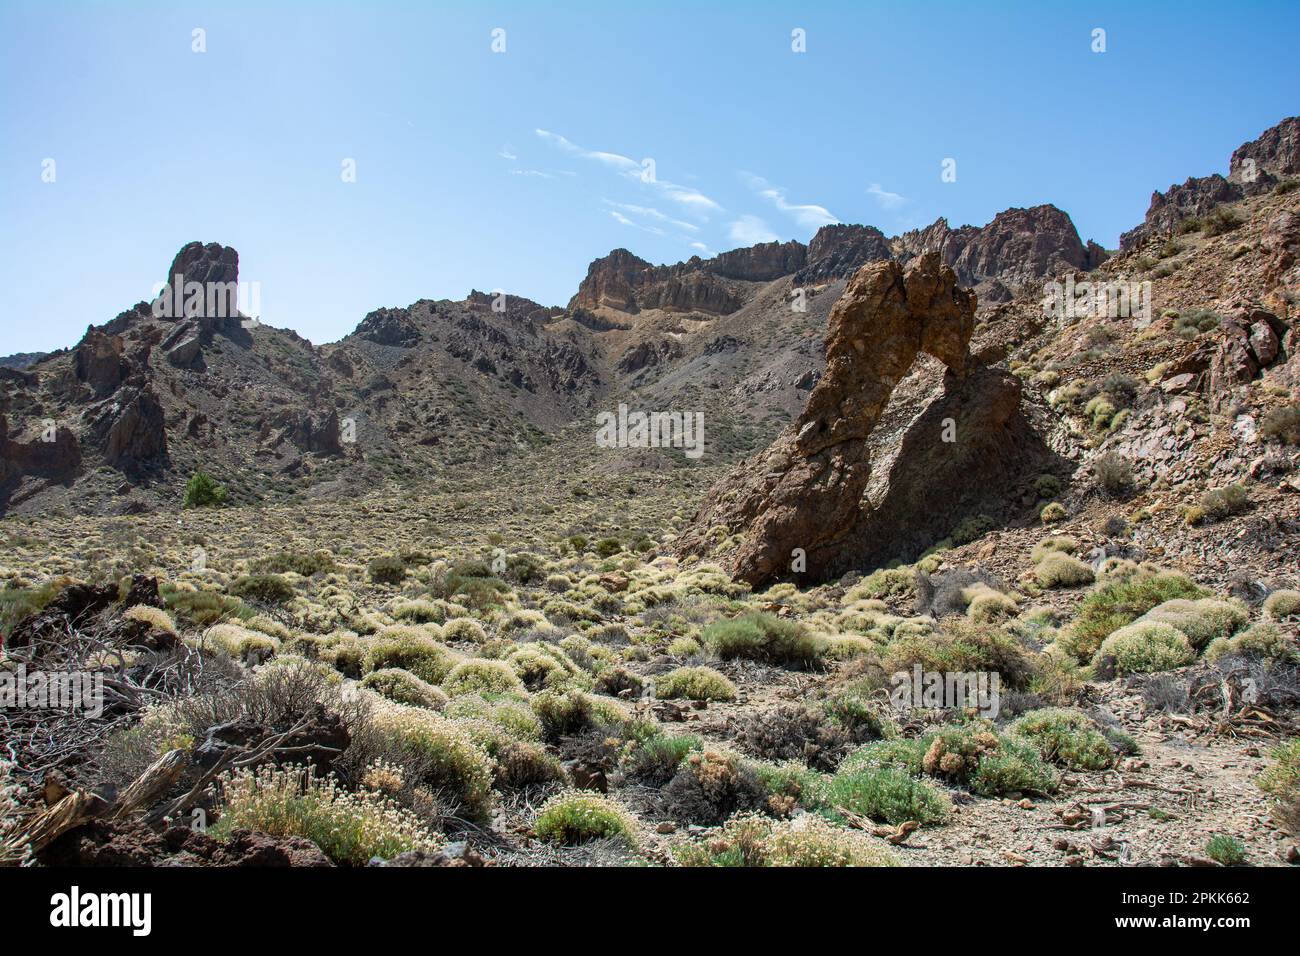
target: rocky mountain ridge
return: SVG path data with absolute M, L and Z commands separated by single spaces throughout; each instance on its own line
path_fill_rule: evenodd
M 709 454 L 725 462 L 758 450 L 803 409 L 825 374 L 824 340 L 835 302 L 864 265 L 895 263 L 906 270 L 931 255 L 978 298 L 976 348 L 984 364 L 998 364 L 1042 324 L 1040 281 L 1090 272 L 1119 279 L 1176 268 L 1179 255 L 1149 265 L 1146 254 L 1131 248 L 1110 260 L 1097 245 L 1082 243 L 1067 214 L 1047 205 L 1003 211 L 984 227 L 950 228 L 945 220 L 891 239 L 872 226 L 824 226 L 809 243 L 768 243 L 668 266 L 654 266 L 623 249 L 595 261 L 567 308 L 547 307 L 523 297 L 473 292 L 462 301 L 428 300 L 371 311 L 343 341 L 322 346 L 209 302 L 162 311 L 143 301 L 87 333 L 75 347 L 42 358 L 24 369 L 0 368 L 0 412 L 5 453 L 0 478 L 0 510 L 130 512 L 174 504 L 186 479 L 200 467 L 230 484 L 236 503 L 341 493 L 379 483 L 431 479 L 450 467 L 542 449 L 613 401 L 628 400 L 652 408 L 689 408 L 709 413 Z M 1274 290 L 1285 288 L 1300 253 L 1300 219 L 1283 177 L 1296 168 L 1296 120 L 1290 119 L 1234 152 L 1234 173 L 1251 162 L 1275 185 L 1221 207 L 1245 218 L 1246 228 L 1218 236 L 1208 247 L 1252 235 L 1250 254 L 1206 253 L 1203 276 L 1222 275 L 1222 290 L 1186 282 L 1187 270 L 1156 280 L 1162 308 L 1219 302 L 1232 319 L 1213 335 L 1231 346 L 1203 343 L 1197 361 L 1178 359 L 1178 373 L 1207 384 L 1259 373 L 1289 356 L 1287 307 Z M 229 247 L 191 242 L 177 254 L 164 276 L 176 287 L 238 284 L 239 255 Z M 903 434 L 888 424 L 902 412 L 929 407 L 916 381 L 939 384 L 924 361 L 900 386 L 869 444 L 891 437 L 877 460 L 894 462 Z M 1265 309 L 1273 320 L 1252 320 L 1250 309 Z
M 954 231 L 942 217 L 930 226 L 890 239 L 873 226 L 836 224 L 821 227 L 807 246 L 796 241 L 767 243 L 731 251 L 707 260 L 698 257 L 670 266 L 654 266 L 623 248 L 593 262 L 569 308 L 606 309 L 632 314 L 648 309 L 717 315 L 735 313 L 744 303 L 743 291 L 732 282 L 768 282 L 790 276 L 798 287 L 847 278 L 867 263 L 895 258 L 905 262 L 929 250 L 937 251 L 966 286 L 995 283 L 1006 297 L 1009 288 L 1069 270 L 1089 271 L 1105 260 L 1106 252 L 1095 243 L 1083 244 L 1069 216 L 1052 205 L 1043 205 L 1027 209 L 1007 209 L 982 228 L 968 225 Z
M 1222 205 L 1269 192 L 1280 182 L 1300 174 L 1300 117 L 1290 117 L 1263 133 L 1259 138 L 1241 145 L 1231 154 L 1227 178 L 1217 173 L 1202 177 L 1191 177 L 1184 183 L 1171 185 L 1166 192 L 1155 191 L 1143 223 L 1121 235 L 1121 250 L 1129 250 L 1149 240 L 1172 235 L 1181 222 L 1209 214 Z

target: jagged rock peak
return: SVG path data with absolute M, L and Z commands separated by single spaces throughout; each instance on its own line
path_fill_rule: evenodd
M 195 241 L 184 245 L 173 260 L 168 272 L 169 282 L 179 274 L 184 282 L 238 282 L 239 258 L 235 248 L 216 243 L 205 244 Z
M 1280 181 L 1300 174 L 1300 117 L 1289 117 L 1265 131 L 1257 138 L 1238 147 L 1230 156 L 1228 177 L 1216 173 L 1200 177 L 1190 177 L 1182 184 L 1173 184 L 1166 192 L 1154 191 L 1143 223 L 1121 236 L 1121 250 L 1129 250 L 1151 239 L 1171 234 L 1182 220 L 1205 216 L 1221 205 L 1269 191 Z
M 1270 186 L 1277 180 L 1300 175 L 1300 117 L 1289 117 L 1262 133 L 1256 140 L 1250 141 L 1237 148 L 1231 156 L 1229 166 L 1229 180 L 1247 185 L 1257 182 L 1257 175 L 1263 173 Z
M 866 263 L 892 258 L 889 241 L 880 230 L 872 226 L 838 223 L 820 227 L 808 246 L 806 266 L 798 271 L 794 281 L 801 284 L 820 282 L 850 276 Z
M 999 213 L 983 228 L 967 225 L 953 231 L 943 217 L 924 229 L 906 232 L 892 241 L 894 255 L 905 262 L 925 251 L 937 251 L 944 263 L 952 267 L 961 282 L 972 286 L 995 280 L 1013 286 L 1049 276 L 1075 271 L 1089 271 L 1104 262 L 1105 252 L 1094 242 L 1085 246 L 1068 214 L 1049 203 L 1028 208 L 1010 208 Z

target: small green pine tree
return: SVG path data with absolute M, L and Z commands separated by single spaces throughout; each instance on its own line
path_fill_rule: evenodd
M 183 503 L 184 508 L 205 507 L 218 507 L 225 504 L 228 493 L 225 486 L 217 484 L 213 478 L 201 469 L 198 469 L 188 482 L 185 489 Z

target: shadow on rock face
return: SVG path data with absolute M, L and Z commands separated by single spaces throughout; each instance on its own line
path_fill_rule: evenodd
M 951 533 L 962 517 L 983 514 L 1001 522 L 1020 509 L 1019 499 L 1035 475 L 1061 470 L 1067 464 L 1051 451 L 1022 410 L 1020 381 L 1008 373 L 989 367 L 976 367 L 964 381 L 946 376 L 946 388 L 913 422 L 903 435 L 883 485 L 885 493 L 882 500 L 864 507 L 853 530 L 832 554 L 819 555 L 817 579 L 837 576 L 854 569 L 879 567 L 895 559 L 910 562 Z M 813 573 L 814 561 L 809 553 L 809 573 Z

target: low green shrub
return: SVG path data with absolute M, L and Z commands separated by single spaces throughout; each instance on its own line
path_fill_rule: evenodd
M 367 674 L 361 681 L 361 685 L 372 690 L 393 702 L 436 710 L 440 709 L 447 703 L 448 697 L 437 687 L 428 683 L 410 672 L 400 668 L 383 668 Z
M 651 786 L 661 786 L 669 781 L 689 754 L 700 751 L 703 747 L 700 738 L 692 735 L 673 736 L 657 733 L 637 743 L 625 757 L 623 763 L 624 772 L 633 779 Z
M 232 618 L 246 621 L 255 616 L 255 611 L 237 598 L 212 591 L 198 590 L 184 590 L 162 587 L 160 593 L 168 609 L 177 617 L 196 627 L 202 627 Z
M 731 818 L 722 827 L 704 834 L 700 839 L 675 846 L 672 852 L 680 865 L 691 867 L 873 867 L 897 865 L 897 860 L 883 843 L 857 831 L 840 828 L 816 816 L 806 816 L 793 820 L 779 820 L 753 813 L 741 813 Z
M 830 807 L 896 825 L 910 820 L 925 824 L 944 823 L 952 813 L 949 798 L 931 784 L 897 769 L 886 767 L 849 770 L 840 769 L 831 780 L 827 789 L 826 799 Z
M 481 659 L 472 659 L 455 665 L 442 683 L 443 690 L 452 697 L 473 693 L 486 694 L 519 693 L 524 692 L 524 684 L 509 664 L 501 661 Z
M 1183 666 L 1194 660 L 1195 654 L 1186 636 L 1170 624 L 1157 622 L 1139 622 L 1119 628 L 1106 638 L 1097 652 L 1093 665 L 1105 659 L 1113 659 L 1116 672 L 1121 675 L 1163 671 Z
M 1258 779 L 1257 784 L 1263 791 L 1271 796 L 1273 804 L 1272 815 L 1279 826 L 1292 836 L 1300 836 L 1300 738 L 1293 738 L 1272 752 L 1272 763 Z
M 1045 555 L 1036 566 L 1034 573 L 1037 580 L 1041 586 L 1049 589 L 1078 587 L 1091 584 L 1095 581 L 1094 571 L 1088 565 L 1069 554 L 1058 552 L 1052 552 Z
M 1009 733 L 1027 739 L 1048 762 L 1083 771 L 1107 769 L 1115 764 L 1115 754 L 1107 738 L 1101 733 L 1092 719 L 1077 711 L 1058 708 L 1046 708 L 1027 713 L 1011 725 Z
M 704 629 L 700 639 L 705 647 L 722 659 L 744 658 L 773 664 L 794 666 L 804 668 L 815 666 L 827 651 L 826 638 L 808 631 L 801 624 L 764 613 L 751 613 L 737 618 L 716 621 Z
M 298 552 L 281 552 L 258 560 L 253 563 L 253 569 L 260 573 L 282 574 L 292 572 L 308 578 L 317 573 L 328 573 L 336 570 L 335 561 L 328 551 L 318 550 L 310 553 Z
M 543 745 L 530 741 L 508 741 L 496 755 L 495 783 L 498 788 L 509 789 L 563 782 L 565 778 L 564 768 L 559 759 L 548 752 Z
M 399 557 L 391 555 L 374 557 L 368 564 L 368 574 L 371 581 L 377 584 L 398 585 L 407 577 L 408 568 L 405 562 Z
M 493 803 L 494 762 L 488 753 L 457 723 L 429 710 L 389 703 L 374 708 L 365 730 L 375 741 L 373 745 L 382 757 L 398 764 L 414 768 L 423 784 L 456 804 L 470 819 L 481 821 L 489 817 Z
M 1300 591 L 1289 589 L 1278 589 L 1269 594 L 1263 605 L 1263 613 L 1268 617 L 1277 620 L 1300 616 Z
M 737 691 L 735 685 L 727 678 L 717 671 L 707 667 L 681 667 L 655 678 L 655 696 L 661 699 L 672 699 L 683 698 L 693 700 L 731 701 L 736 699 Z
M 1262 621 L 1231 637 L 1219 637 L 1212 641 L 1204 652 L 1204 659 L 1211 664 L 1224 657 L 1239 656 L 1274 662 L 1300 664 L 1300 644 L 1270 621 Z
M 1241 842 L 1230 836 L 1223 834 L 1216 834 L 1206 843 L 1206 853 L 1208 857 L 1224 866 L 1238 865 L 1246 861 L 1246 854 L 1245 849 Z
M 274 574 L 256 574 L 241 577 L 235 580 L 230 587 L 231 594 L 242 599 L 252 600 L 265 604 L 283 604 L 293 599 L 295 595 L 293 587 L 281 576 Z
M 575 690 L 562 691 L 546 690 L 533 696 L 530 703 L 541 723 L 544 739 L 554 741 L 566 736 L 574 736 L 594 729 L 618 731 L 628 720 L 628 713 L 614 701 Z
M 591 677 L 573 662 L 563 649 L 555 645 L 543 642 L 532 642 L 518 645 L 507 655 L 506 660 L 529 690 L 551 689 L 556 690 L 573 689 L 586 690 L 592 687 Z
M 1209 596 L 1209 592 L 1180 574 L 1168 572 L 1147 575 L 1137 574 L 1118 580 L 1108 580 L 1087 595 L 1080 603 L 1076 618 L 1057 640 L 1058 645 L 1082 662 L 1091 659 L 1107 636 L 1117 629 L 1131 623 L 1150 610 L 1167 601 L 1180 598 L 1197 599 Z
M 1223 488 L 1206 490 L 1200 497 L 1199 504 L 1186 512 L 1186 523 L 1196 525 L 1207 519 L 1218 520 L 1242 513 L 1250 507 L 1249 494 L 1243 486 L 1234 483 Z
M 854 600 L 862 598 L 882 599 L 888 597 L 907 597 L 915 592 L 915 572 L 910 568 L 890 568 L 877 570 L 852 587 L 846 596 L 846 600 Z
M 1053 501 L 1044 505 L 1039 512 L 1039 519 L 1045 524 L 1052 524 L 1062 521 L 1068 516 L 1063 504 Z
M 1258 431 L 1264 438 L 1290 445 L 1300 445 L 1300 404 L 1271 409 L 1263 415 Z
M 635 820 L 627 811 L 606 797 L 587 791 L 571 791 L 558 794 L 547 801 L 538 814 L 534 827 L 535 834 L 540 840 L 565 845 L 576 845 L 598 839 L 619 838 L 634 846 L 637 841 Z
M 940 633 L 905 634 L 894 639 L 884 650 L 882 665 L 886 673 L 911 672 L 918 663 L 924 672 L 998 672 L 1002 683 L 1017 690 L 1025 687 L 1034 675 L 1034 663 L 1030 654 L 1018 640 L 999 625 L 978 623 L 957 619 L 945 619 Z
M 1215 639 L 1229 637 L 1249 619 L 1248 611 L 1238 603 L 1211 598 L 1191 599 L 1179 598 L 1164 602 L 1144 614 L 1138 622 L 1161 622 L 1169 624 L 1184 634 L 1193 648 L 1200 649 Z
M 227 502 L 228 492 L 225 486 L 219 484 L 209 475 L 201 469 L 195 472 L 186 484 L 183 495 L 183 508 L 216 507 L 221 507 Z
M 921 767 L 925 774 L 966 786 L 973 793 L 985 796 L 999 796 L 1019 792 L 1052 793 L 1059 788 L 1059 775 L 1042 758 L 1036 748 L 1016 738 L 998 735 L 986 722 L 975 721 L 943 729 L 925 738 L 926 748 Z

